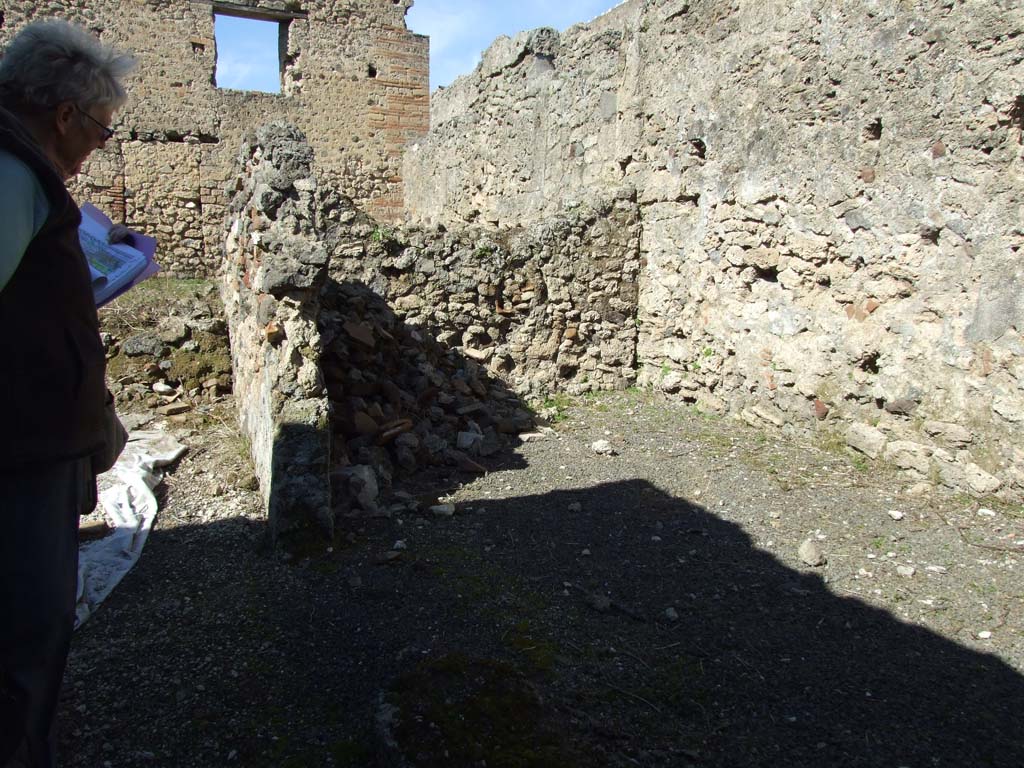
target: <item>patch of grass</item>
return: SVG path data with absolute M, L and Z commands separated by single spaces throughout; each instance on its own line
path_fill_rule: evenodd
M 103 311 L 122 309 L 137 305 L 152 305 L 155 300 L 177 300 L 206 295 L 216 290 L 216 283 L 209 279 L 186 279 L 156 276 L 137 285 L 129 291 L 116 298 L 105 307 Z
M 819 448 L 825 452 L 839 454 L 847 455 L 847 444 L 844 436 L 840 433 L 832 429 L 818 431 L 816 441 Z
M 541 402 L 533 404 L 533 409 L 543 417 L 554 423 L 558 423 L 564 421 L 568 416 L 567 411 L 576 404 L 576 400 L 571 396 L 565 393 L 554 393 L 544 398 Z
M 181 349 L 176 350 L 171 357 L 171 366 L 167 373 L 172 379 L 184 382 L 187 387 L 198 386 L 205 379 L 232 373 L 230 351 L 225 347 L 221 339 L 210 334 L 199 332 L 194 335 L 193 339 L 199 347 L 193 351 Z

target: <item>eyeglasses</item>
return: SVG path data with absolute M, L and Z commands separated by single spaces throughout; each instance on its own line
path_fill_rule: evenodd
M 99 128 L 104 142 L 105 142 L 111 139 L 115 133 L 115 130 L 105 125 L 93 117 L 77 105 L 75 105 L 76 110 Z

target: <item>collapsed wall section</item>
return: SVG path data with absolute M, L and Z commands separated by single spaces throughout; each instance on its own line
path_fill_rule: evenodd
M 0 27 L 0 47 L 29 20 L 58 17 L 74 21 L 98 34 L 104 42 L 134 53 L 140 65 L 128 82 L 129 102 L 115 119 L 116 137 L 90 159 L 74 190 L 77 200 L 94 202 L 114 218 L 159 239 L 158 258 L 166 275 L 188 277 L 213 275 L 220 256 L 234 160 L 246 130 L 280 118 L 303 129 L 318 156 L 318 176 L 385 221 L 400 217 L 402 200 L 401 153 L 406 141 L 426 131 L 428 120 L 428 39 L 408 32 L 403 18 L 412 0 L 335 0 L 201 2 L 197 0 L 147 0 L 83 3 L 61 0 L 44 4 L 8 0 Z M 281 92 L 277 94 L 232 90 L 216 86 L 215 13 L 270 21 L 279 27 L 279 47 L 264 54 L 280 63 Z
M 590 196 L 634 189 L 642 227 L 637 315 L 640 381 L 749 421 L 789 429 L 840 429 L 852 447 L 889 460 L 917 477 L 978 493 L 1019 496 L 1024 486 L 1024 365 L 1020 206 L 1024 193 L 1024 64 L 1019 52 L 1024 10 L 1015 2 L 723 2 L 719 0 L 630 0 L 599 19 L 561 34 L 543 29 L 494 42 L 475 72 L 434 96 L 431 134 L 406 156 L 406 201 L 413 220 L 457 229 L 470 223 L 494 230 L 531 226 Z

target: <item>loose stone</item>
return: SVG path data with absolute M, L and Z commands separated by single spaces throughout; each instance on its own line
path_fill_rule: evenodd
M 819 543 L 813 538 L 808 538 L 802 542 L 798 549 L 798 555 L 802 562 L 811 567 L 819 567 L 825 565 L 827 561 L 823 551 Z

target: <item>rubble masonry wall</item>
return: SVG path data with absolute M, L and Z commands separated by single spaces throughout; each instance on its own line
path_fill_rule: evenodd
M 414 222 L 456 230 L 470 223 L 497 231 L 528 226 L 597 196 L 633 197 L 639 209 L 638 379 L 719 412 L 786 429 L 838 429 L 856 449 L 887 459 L 920 478 L 983 494 L 1019 496 L 1024 487 L 1024 272 L 1021 263 L 1024 168 L 1024 7 L 1014 0 L 629 0 L 593 22 L 559 33 L 541 29 L 494 42 L 475 72 L 433 95 L 430 135 L 406 155 L 406 205 Z

